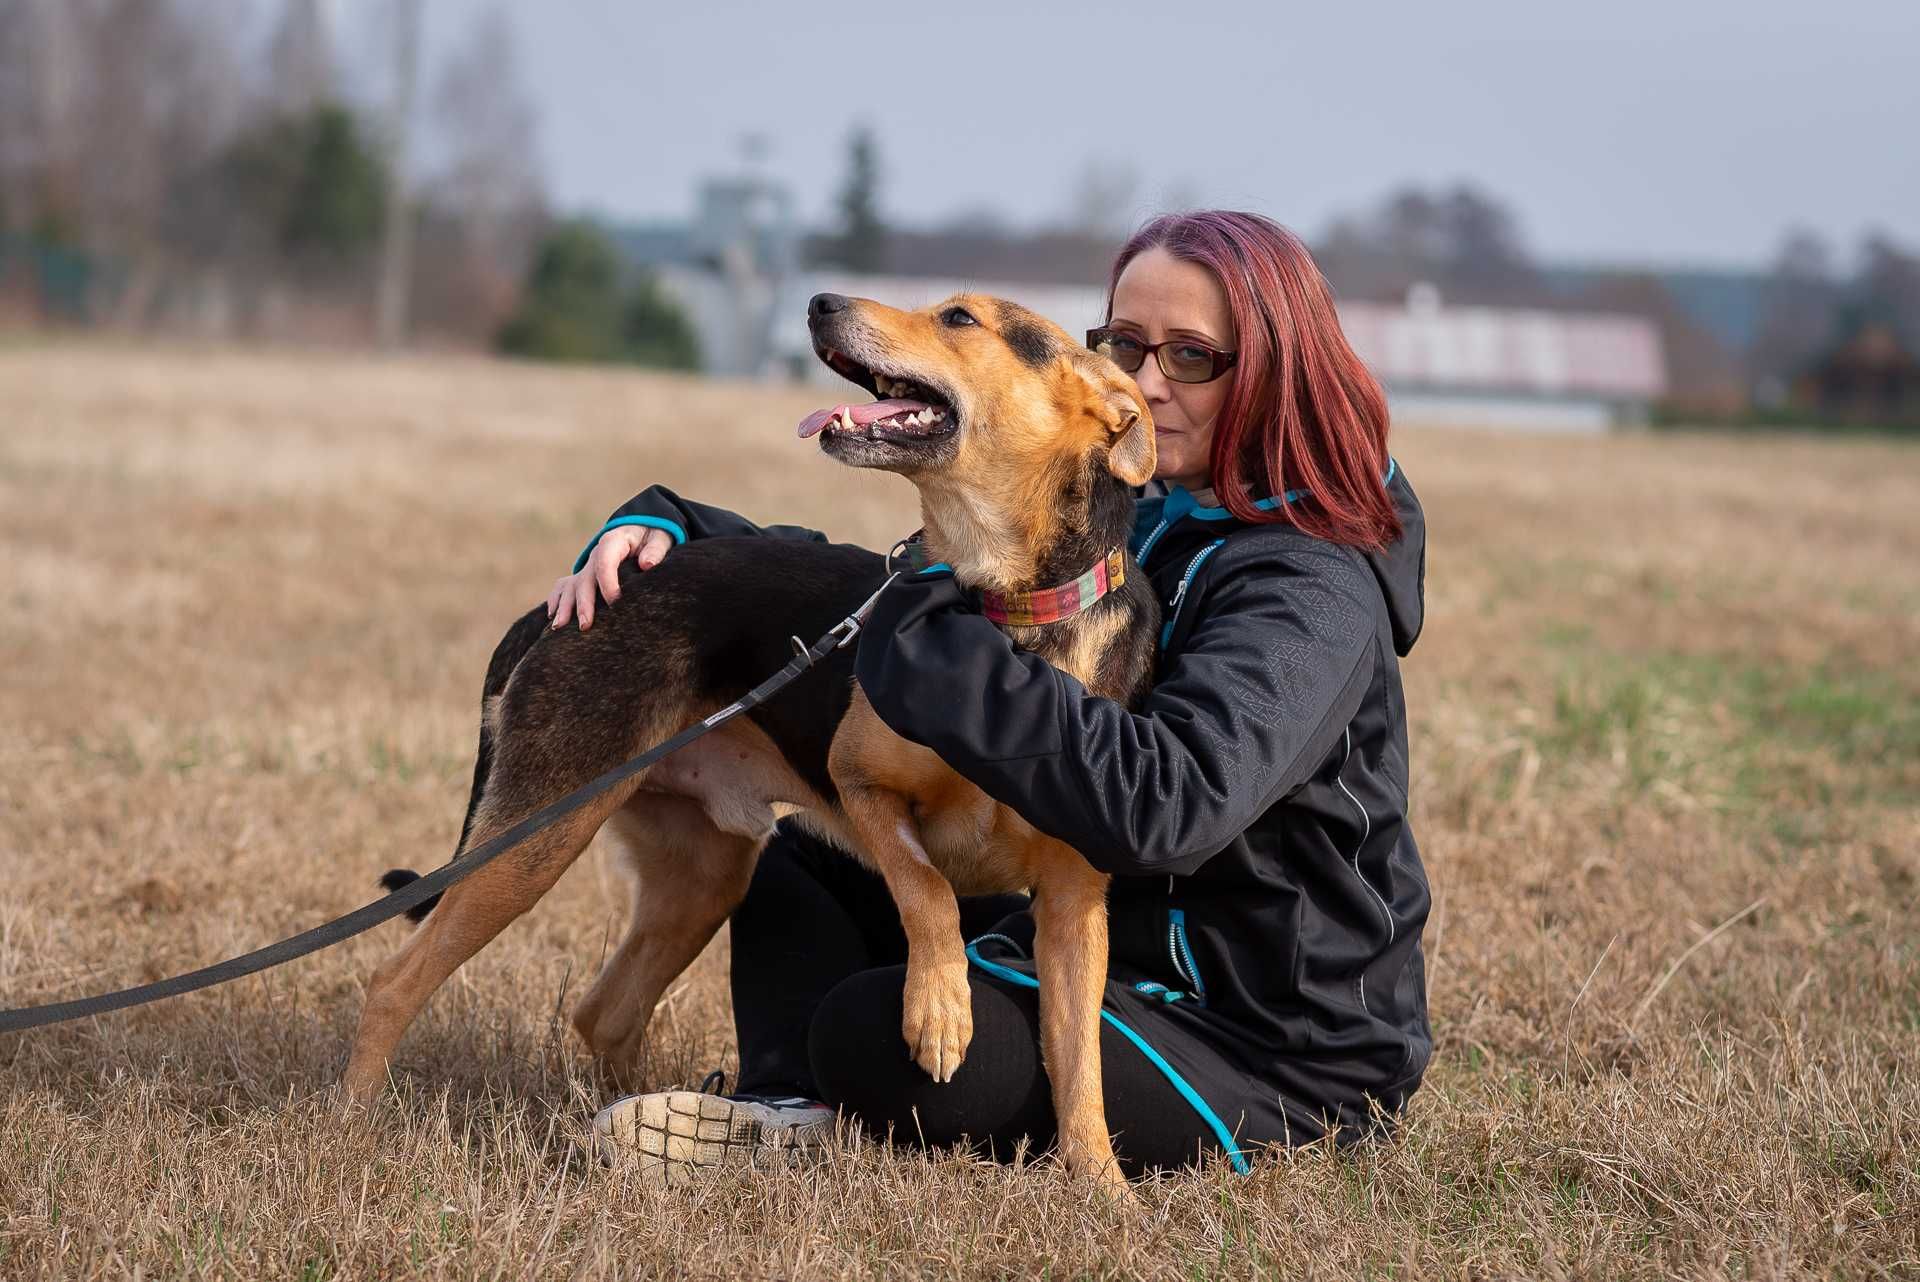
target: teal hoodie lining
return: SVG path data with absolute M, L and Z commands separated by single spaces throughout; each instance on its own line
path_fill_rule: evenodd
M 1175 485 L 1165 496 L 1137 500 L 1133 551 L 1136 561 L 1143 564 L 1160 537 L 1174 524 L 1190 516 L 1196 520 L 1217 521 L 1236 519 L 1224 506 L 1202 506 L 1184 486 Z M 1310 496 L 1310 491 L 1293 488 L 1278 496 L 1257 500 L 1253 506 L 1263 511 L 1271 511 Z M 1383 479 L 1383 487 L 1390 485 L 1397 473 L 1397 460 L 1390 458 L 1389 467 Z

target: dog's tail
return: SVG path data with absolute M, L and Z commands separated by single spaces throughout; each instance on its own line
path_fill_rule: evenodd
M 483 687 L 482 709 L 502 694 L 515 668 L 536 643 L 550 631 L 543 608 L 536 605 L 510 627 L 491 656 Z M 493 733 L 489 720 L 482 712 L 476 761 L 469 801 L 459 840 L 455 848 L 455 858 L 466 848 L 489 774 L 493 748 Z M 410 869 L 392 869 L 380 879 L 380 885 L 391 893 L 419 880 L 420 874 Z M 415 924 L 423 921 L 443 897 L 436 895 L 409 909 L 405 915 Z
M 393 869 L 384 874 L 379 884 L 389 892 L 397 891 L 420 879 L 420 874 L 410 869 Z M 405 916 L 411 921 L 418 923 L 424 920 L 444 896 L 437 894 L 406 911 Z

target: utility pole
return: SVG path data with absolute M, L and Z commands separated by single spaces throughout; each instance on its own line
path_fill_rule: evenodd
M 417 81 L 421 17 L 424 0 L 398 0 L 393 9 L 395 22 L 395 100 L 389 127 L 388 172 L 381 268 L 378 284 L 376 323 L 377 339 L 383 349 L 396 350 L 406 337 L 411 274 L 413 222 L 409 209 L 407 172 L 410 135 Z

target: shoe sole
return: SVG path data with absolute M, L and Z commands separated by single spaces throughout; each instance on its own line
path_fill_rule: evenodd
M 774 1126 L 764 1125 L 750 1108 L 722 1097 L 691 1091 L 674 1091 L 641 1096 L 630 1107 L 595 1120 L 594 1143 L 600 1159 L 608 1165 L 633 1160 L 645 1183 L 660 1187 L 681 1187 L 704 1171 L 730 1168 L 787 1169 L 799 1151 L 822 1142 L 832 1126 L 829 1121 Z

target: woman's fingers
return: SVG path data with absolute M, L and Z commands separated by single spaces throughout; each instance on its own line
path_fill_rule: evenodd
M 597 601 L 613 602 L 620 597 L 619 568 L 630 554 L 641 570 L 652 569 L 673 547 L 672 537 L 664 530 L 627 527 L 607 531 L 595 545 L 584 568 L 576 574 L 558 580 L 548 598 L 547 609 L 552 628 L 557 629 L 574 620 L 582 631 L 590 628 L 594 619 Z
M 658 529 L 648 529 L 638 548 L 636 559 L 639 568 L 643 570 L 650 569 L 657 565 L 672 547 L 672 538 L 666 531 Z
M 577 576 L 573 590 L 574 612 L 578 628 L 583 631 L 591 627 L 595 611 L 597 596 L 597 585 L 591 572 L 584 572 Z
M 633 546 L 633 540 L 619 531 L 610 531 L 595 548 L 590 563 L 590 579 L 598 585 L 601 598 L 610 603 L 618 599 L 620 594 L 618 575 L 620 565 Z

